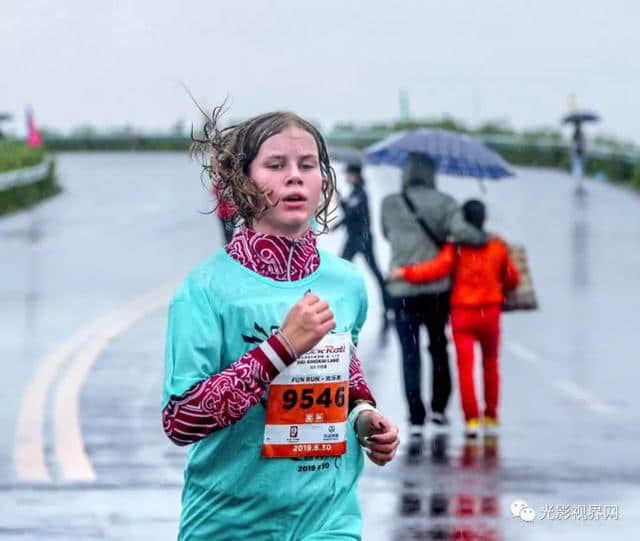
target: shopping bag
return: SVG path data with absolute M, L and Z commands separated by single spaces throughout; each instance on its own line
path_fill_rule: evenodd
M 504 311 L 527 310 L 533 310 L 538 309 L 538 303 L 527 259 L 525 247 L 519 244 L 508 244 L 509 256 L 516 266 L 520 277 L 520 281 L 518 286 L 515 290 L 506 291 L 502 309 Z

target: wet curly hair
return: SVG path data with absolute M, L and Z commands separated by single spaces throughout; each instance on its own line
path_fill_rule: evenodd
M 236 225 L 243 223 L 251 227 L 269 208 L 278 204 L 270 199 L 268 191 L 261 188 L 249 177 L 249 168 L 264 141 L 292 126 L 299 127 L 313 136 L 317 146 L 320 169 L 323 178 L 321 202 L 315 212 L 315 217 L 321 228 L 320 233 L 327 233 L 335 211 L 332 199 L 337 192 L 335 171 L 331 165 L 326 143 L 318 130 L 309 122 L 295 114 L 288 112 L 270 112 L 221 129 L 219 125 L 221 116 L 224 112 L 224 104 L 213 109 L 211 116 L 202 111 L 206 118 L 201 135 L 195 136 L 192 128 L 190 154 L 198 159 L 202 166 L 202 180 L 210 182 L 210 188 L 216 200 L 215 206 L 210 213 L 217 212 L 221 218 Z

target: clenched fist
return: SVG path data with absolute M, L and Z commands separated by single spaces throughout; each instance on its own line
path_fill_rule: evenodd
M 355 422 L 355 429 L 362 446 L 366 448 L 367 454 L 372 462 L 380 466 L 384 466 L 394 458 L 399 445 L 398 430 L 397 426 L 390 420 L 381 415 L 379 412 L 368 410 L 360 413 Z
M 327 302 L 323 301 L 316 294 L 308 293 L 291 308 L 280 328 L 281 332 L 291 344 L 297 354 L 301 355 L 312 349 L 326 334 L 335 328 L 334 318 Z

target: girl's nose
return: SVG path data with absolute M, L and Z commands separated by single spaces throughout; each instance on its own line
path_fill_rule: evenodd
M 303 181 L 301 176 L 300 171 L 297 167 L 293 166 L 288 172 L 286 183 L 288 185 L 302 185 Z

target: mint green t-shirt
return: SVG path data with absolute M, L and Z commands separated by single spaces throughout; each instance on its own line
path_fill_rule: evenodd
M 217 541 L 249 539 L 283 541 L 360 540 L 361 517 L 357 495 L 357 481 L 363 467 L 362 453 L 350 422 L 347 429 L 347 452 L 344 456 L 307 459 L 275 459 L 261 457 L 265 423 L 265 407 L 259 403 L 251 408 L 240 421 L 216 432 L 191 445 L 184 474 L 179 540 Z M 290 308 L 309 290 L 328 302 L 334 315 L 337 332 L 350 332 L 355 345 L 366 317 L 367 305 L 366 289 L 362 277 L 351 263 L 321 251 L 319 269 L 302 280 L 284 283 L 264 277 L 246 268 L 221 250 L 191 273 L 175 294 L 170 306 L 166 345 L 163 409 L 171 396 L 180 396 L 195 384 L 226 368 L 264 340 L 281 324 Z

